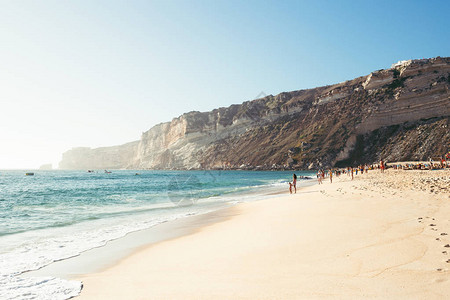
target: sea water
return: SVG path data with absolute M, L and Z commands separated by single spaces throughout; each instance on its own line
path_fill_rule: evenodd
M 103 246 L 110 241 L 122 237 L 131 232 L 146 229 L 161 223 L 193 215 L 203 214 L 245 201 L 253 201 L 268 197 L 271 191 L 283 188 L 288 189 L 287 183 L 292 177 L 292 172 L 246 171 L 138 171 L 89 172 L 83 171 L 36 171 L 34 176 L 25 176 L 25 171 L 0 171 L 0 299 L 67 299 L 79 294 L 82 287 L 80 282 L 51 277 L 30 277 L 20 276 L 25 272 L 38 269 L 57 261 L 76 256 L 85 251 Z M 298 176 L 313 176 L 313 172 L 296 172 Z

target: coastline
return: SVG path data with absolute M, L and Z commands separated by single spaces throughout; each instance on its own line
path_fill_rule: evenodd
M 450 226 L 449 190 L 445 186 L 431 189 L 419 188 L 435 177 L 443 176 L 450 180 L 450 171 L 398 171 L 390 170 L 383 174 L 376 172 L 357 176 L 353 182 L 345 175 L 335 179 L 332 185 L 327 179 L 324 184 L 301 188 L 296 195 L 284 195 L 255 202 L 239 204 L 233 208 L 233 213 L 217 222 L 202 224 L 189 234 L 142 247 L 101 271 L 93 272 L 77 277 L 84 285 L 79 299 L 112 299 L 116 298 L 139 299 L 145 298 L 160 299 L 206 299 L 210 298 L 273 299 L 299 298 L 308 299 L 336 298 L 443 299 L 450 294 L 450 272 L 448 263 L 450 248 L 445 247 L 450 241 L 446 231 Z
M 226 205 L 209 212 L 196 214 L 168 221 L 154 225 L 148 228 L 130 232 L 123 236 L 109 241 L 104 245 L 84 251 L 77 255 L 53 262 L 39 269 L 24 272 L 21 276 L 26 277 L 39 277 L 48 276 L 55 277 L 67 280 L 77 280 L 80 275 L 97 272 L 107 269 L 134 252 L 144 247 L 183 236 L 192 234 L 198 231 L 203 227 L 225 220 L 236 214 L 238 210 L 236 206 L 238 198 L 242 198 L 243 202 L 275 197 L 285 193 L 285 189 L 278 185 L 268 185 L 242 192 L 237 192 L 225 196 L 230 198 L 223 203 L 230 202 Z M 312 180 L 299 181 L 299 186 L 309 186 L 313 184 Z
M 149 228 L 132 232 L 122 237 L 109 241 L 106 245 L 88 250 L 76 256 L 66 259 L 60 260 L 36 270 L 26 272 L 21 276 L 31 277 L 53 276 L 68 280 L 76 280 L 84 274 L 92 273 L 102 271 L 109 268 L 128 256 L 141 249 L 162 242 L 174 239 L 183 236 L 193 234 L 199 230 L 203 226 L 228 219 L 236 213 L 235 206 L 231 206 L 210 212 L 177 219 L 159 224 Z

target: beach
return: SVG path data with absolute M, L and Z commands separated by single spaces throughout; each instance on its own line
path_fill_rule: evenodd
M 142 246 L 125 257 L 97 271 L 76 277 L 84 283 L 79 299 L 362 299 L 446 299 L 450 294 L 450 235 L 450 170 L 420 171 L 387 170 L 383 175 L 376 169 L 367 174 L 357 175 L 353 181 L 348 175 L 335 176 L 331 185 L 328 179 L 321 185 L 315 185 L 298 189 L 297 194 L 282 194 L 269 199 L 248 203 L 242 203 L 228 209 L 227 217 L 211 223 L 201 224 L 198 228 L 178 237 Z
M 271 172 L 231 171 L 173 171 L 141 170 L 137 176 L 134 170 L 115 170 L 107 172 L 88 172 L 80 170 L 58 170 L 36 171 L 34 176 L 25 176 L 21 170 L 1 171 L 0 184 L 2 195 L 0 202 L 0 219 L 6 221 L 0 223 L 0 299 L 66 299 L 78 295 L 82 287 L 81 281 L 70 280 L 78 275 L 94 272 L 124 257 L 143 245 L 152 244 L 198 230 L 202 224 L 213 223 L 223 217 L 222 213 L 229 213 L 222 208 L 234 207 L 237 203 L 257 201 L 271 197 L 287 184 L 286 179 L 293 176 L 290 171 Z M 298 173 L 302 185 L 309 183 L 303 177 L 313 175 L 312 171 Z M 209 214 L 221 210 L 220 214 Z

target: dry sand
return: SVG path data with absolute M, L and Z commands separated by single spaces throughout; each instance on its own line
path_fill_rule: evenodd
M 323 184 L 300 189 L 296 195 L 283 195 L 272 199 L 235 206 L 236 215 L 224 221 L 206 226 L 191 234 L 142 248 L 104 271 L 83 276 L 84 287 L 80 299 L 450 299 L 450 234 L 450 179 L 450 171 L 389 171 L 382 175 L 377 171 L 358 176 L 352 181 L 345 175 Z

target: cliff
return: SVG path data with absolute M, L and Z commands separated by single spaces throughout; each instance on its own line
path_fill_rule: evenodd
M 63 152 L 62 160 L 59 164 L 59 169 L 121 169 L 127 167 L 133 159 L 136 152 L 139 141 L 135 141 L 123 145 L 110 147 L 104 147 L 92 149 L 87 147 L 80 147 L 74 148 L 64 153 Z
M 450 145 L 449 129 L 450 105 L 449 91 L 450 81 L 450 58 L 438 58 L 405 61 L 392 65 L 390 69 L 376 71 L 368 75 L 338 84 L 310 89 L 283 93 L 208 112 L 189 112 L 169 122 L 160 124 L 143 133 L 140 141 L 120 146 L 93 149 L 85 148 L 76 148 L 65 153 L 59 168 L 74 168 L 83 169 L 94 168 L 207 169 L 222 168 L 245 169 L 315 168 L 375 161 L 381 158 L 392 160 L 403 159 L 423 159 L 440 156 Z M 412 134 L 417 130 L 428 134 Z M 431 145 L 424 148 L 421 143 Z

